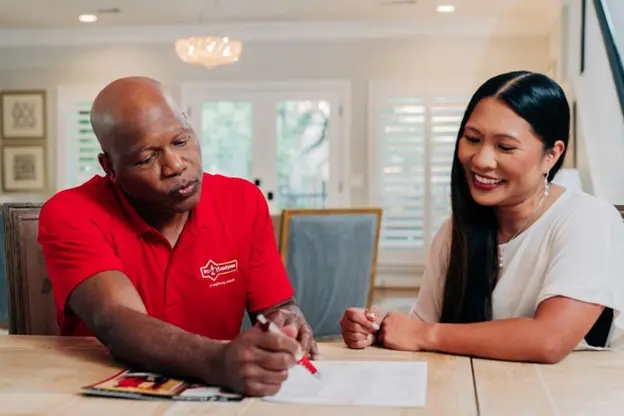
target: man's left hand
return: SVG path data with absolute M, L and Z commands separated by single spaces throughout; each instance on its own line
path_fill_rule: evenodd
M 314 340 L 312 330 L 303 316 L 301 312 L 294 311 L 284 308 L 279 308 L 273 311 L 267 311 L 265 314 L 266 318 L 272 321 L 290 335 L 297 339 L 297 341 L 301 344 L 304 354 L 309 355 L 311 359 L 318 358 L 319 355 L 317 346 Z

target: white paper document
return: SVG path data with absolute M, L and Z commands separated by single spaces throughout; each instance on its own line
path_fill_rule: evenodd
M 300 365 L 294 366 L 289 372 L 288 379 L 283 383 L 279 392 L 273 396 L 267 396 L 263 400 L 290 403 L 340 405 L 388 406 L 397 407 L 424 407 L 426 400 L 427 376 L 427 363 L 411 361 L 391 362 L 331 361 L 318 361 L 314 362 L 321 375 L 320 379 L 312 375 Z

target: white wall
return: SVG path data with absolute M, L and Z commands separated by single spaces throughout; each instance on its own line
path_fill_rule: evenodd
M 567 16 L 562 7 L 562 13 L 559 15 L 551 29 L 549 36 L 549 49 L 547 74 L 561 85 L 567 96 L 571 107 L 574 98 L 573 94 L 567 82 L 567 69 L 566 65 L 568 52 L 566 43 L 567 29 Z M 571 134 L 564 162 L 564 168 L 576 168 L 575 162 L 577 157 L 575 144 Z M 587 183 L 584 190 L 589 191 L 591 187 Z
M 367 82 L 372 79 L 394 79 L 423 80 L 428 86 L 447 92 L 451 88 L 470 93 L 489 76 L 508 70 L 523 69 L 546 71 L 549 63 L 549 37 L 465 37 L 450 36 L 440 37 L 420 36 L 412 39 L 382 40 L 268 42 L 249 42 L 244 45 L 242 60 L 236 65 L 208 70 L 183 64 L 176 58 L 172 44 L 126 44 L 96 46 L 0 48 L 0 89 L 23 89 L 42 88 L 48 90 L 48 156 L 49 186 L 45 195 L 0 196 L 4 200 L 45 198 L 55 190 L 56 90 L 58 85 L 104 83 L 116 78 L 129 75 L 142 75 L 154 77 L 164 83 L 177 98 L 180 93 L 180 83 L 188 81 L 237 81 L 313 79 L 347 79 L 351 81 L 351 142 L 350 156 L 351 174 L 364 178 L 364 187 L 351 189 L 351 202 L 354 206 L 367 204 L 368 191 L 367 186 Z
M 571 88 L 578 107 L 578 115 L 577 126 L 579 135 L 577 145 L 577 156 L 584 185 L 590 184 L 594 194 L 607 200 L 614 204 L 624 204 L 624 119 L 618 99 L 598 21 L 592 1 L 587 1 L 586 35 L 585 42 L 585 70 L 580 75 L 581 0 L 569 0 L 567 8 L 568 35 L 566 40 L 568 84 Z

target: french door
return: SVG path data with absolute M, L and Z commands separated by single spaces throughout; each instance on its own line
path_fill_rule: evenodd
M 319 208 L 340 206 L 348 203 L 344 180 L 346 173 L 346 154 L 345 131 L 341 116 L 348 94 L 348 85 L 337 82 L 287 82 L 255 83 L 224 82 L 187 84 L 183 85 L 182 100 L 186 112 L 201 142 L 204 171 L 244 178 L 255 183 L 264 193 L 272 214 L 279 214 L 283 208 Z

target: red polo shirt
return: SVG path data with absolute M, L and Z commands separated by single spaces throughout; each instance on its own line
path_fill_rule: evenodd
M 74 288 L 86 279 L 102 271 L 117 270 L 125 274 L 139 293 L 150 315 L 194 333 L 215 339 L 232 340 L 240 331 L 245 309 L 254 311 L 271 306 L 293 296 L 293 289 L 288 279 L 276 245 L 272 224 L 264 196 L 256 186 L 245 180 L 204 173 L 200 201 L 190 216 L 175 247 L 138 215 L 119 188 L 110 179 L 97 176 L 79 187 L 61 191 L 43 205 L 39 219 L 39 241 L 42 247 L 48 273 L 53 286 L 61 335 L 92 335 L 84 325 L 66 306 L 67 299 Z

